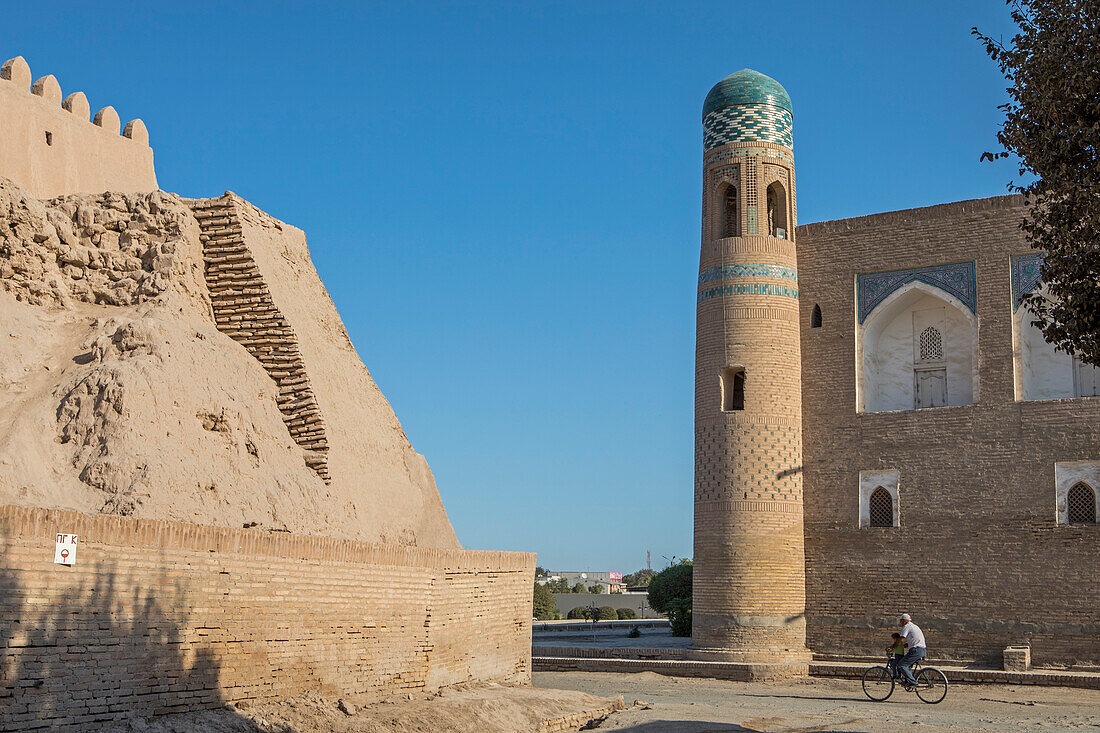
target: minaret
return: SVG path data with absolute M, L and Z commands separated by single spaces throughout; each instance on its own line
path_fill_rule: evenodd
M 804 675 L 808 670 L 805 628 L 805 566 L 803 532 L 800 350 L 795 228 L 792 102 L 783 87 L 771 78 L 746 68 L 722 80 L 710 91 L 704 103 L 703 224 L 697 303 L 693 645 L 699 658 L 749 663 L 749 677 Z

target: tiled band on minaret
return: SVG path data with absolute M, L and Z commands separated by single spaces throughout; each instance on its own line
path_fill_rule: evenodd
M 795 200 L 791 102 L 781 84 L 747 68 L 720 81 L 707 97 L 703 112 L 704 137 L 703 220 L 697 309 L 693 646 L 700 657 L 750 663 L 756 677 L 805 674 L 809 659 L 805 636 L 805 569 L 803 535 L 800 350 L 795 230 Z

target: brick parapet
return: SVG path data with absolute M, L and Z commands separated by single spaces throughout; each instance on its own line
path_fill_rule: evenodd
M 0 730 L 15 730 L 84 725 L 123 719 L 131 714 L 152 715 L 219 707 L 227 703 L 300 695 L 308 691 L 377 695 L 426 690 L 469 681 L 524 683 L 530 680 L 531 598 L 534 554 L 410 548 L 160 521 L 8 506 L 0 509 Z M 70 567 L 53 564 L 55 533 L 79 534 L 75 564 Z
M 452 550 L 378 544 L 326 537 L 303 536 L 257 529 L 236 529 L 163 520 L 139 519 L 110 515 L 91 515 L 73 511 L 4 505 L 0 507 L 0 539 L 53 540 L 56 533 L 79 534 L 82 544 L 92 544 L 243 555 L 251 557 L 339 563 L 356 563 L 462 571 L 488 569 L 503 571 L 519 571 L 534 570 L 535 553 L 500 551 Z

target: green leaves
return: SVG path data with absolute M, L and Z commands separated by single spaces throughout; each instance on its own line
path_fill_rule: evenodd
M 1007 0 L 1019 31 L 1007 45 L 971 29 L 1012 85 L 1007 90 L 1012 101 L 1002 107 L 1007 115 L 997 138 L 1003 152 L 982 154 L 982 161 L 1016 155 L 1020 161 L 1020 175 L 1035 176 L 1035 181 L 1025 186 L 1010 184 L 1010 188 L 1025 195 L 1031 208 L 1021 227 L 1032 247 L 1047 252 L 1040 272 L 1047 289 L 1033 291 L 1024 302 L 1047 341 L 1063 352 L 1074 354 L 1085 362 L 1100 365 L 1100 41 L 1100 3 L 1096 0 Z

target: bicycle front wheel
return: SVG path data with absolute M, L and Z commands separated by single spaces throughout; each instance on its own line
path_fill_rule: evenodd
M 917 685 L 916 692 L 919 698 L 925 703 L 936 704 L 943 700 L 947 693 L 948 687 L 948 680 L 943 672 L 935 668 L 923 668 L 916 676 Z
M 894 679 L 889 669 L 884 666 L 875 666 L 866 670 L 862 677 L 862 687 L 867 697 L 874 701 L 882 701 L 890 697 L 894 689 Z

